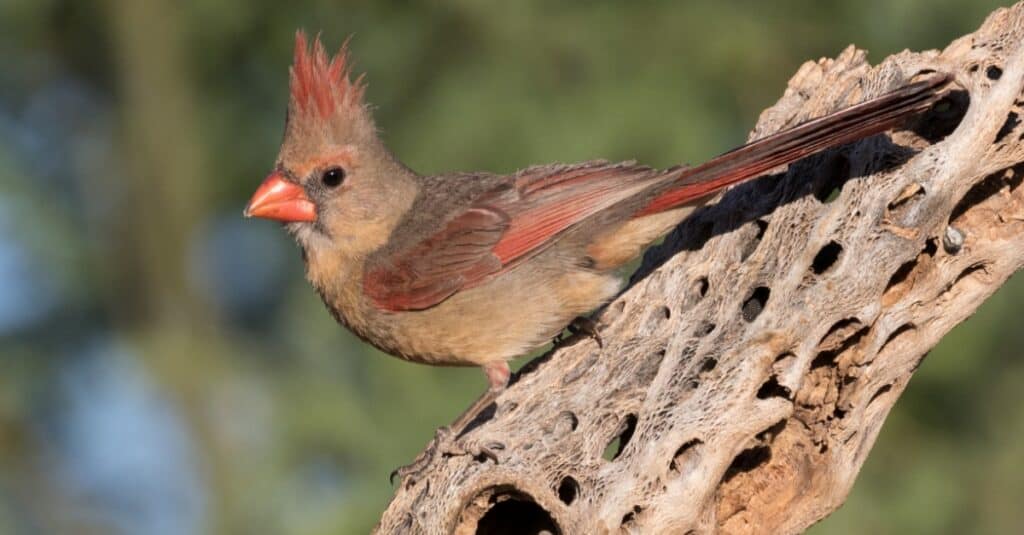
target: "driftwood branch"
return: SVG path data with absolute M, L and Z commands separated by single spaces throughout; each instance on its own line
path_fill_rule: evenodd
M 461 456 L 435 458 L 422 477 L 398 488 L 377 529 L 383 533 L 713 533 L 796 533 L 825 516 L 843 503 L 888 413 L 926 353 L 1024 264 L 1024 129 L 1018 123 L 1024 56 L 1021 50 L 1024 4 L 994 12 L 979 30 L 938 51 L 896 54 L 873 68 L 853 46 L 836 58 L 804 64 L 778 103 L 762 114 L 752 139 L 895 88 L 931 70 L 954 73 L 957 86 L 941 104 L 903 129 L 819 155 L 725 193 L 717 203 L 694 215 L 647 257 L 631 288 L 598 315 L 605 346 L 585 339 L 540 358 L 499 398 L 490 416 L 459 440 L 496 450 L 499 460 Z

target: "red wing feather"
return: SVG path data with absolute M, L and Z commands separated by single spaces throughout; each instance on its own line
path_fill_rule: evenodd
M 506 266 L 537 252 L 573 225 L 646 189 L 663 177 L 665 173 L 629 163 L 621 164 L 601 163 L 555 170 L 540 174 L 525 173 L 517 179 L 517 189 L 521 192 L 519 197 L 507 206 L 499 205 L 512 216 L 510 227 L 494 249 L 494 253 Z
M 920 81 L 825 116 L 807 121 L 794 127 L 746 144 L 696 167 L 685 169 L 678 177 L 676 186 L 654 199 L 634 217 L 640 217 L 672 209 L 731 185 L 760 175 L 774 168 L 788 164 L 819 152 L 889 130 L 905 121 L 909 117 L 927 110 L 944 95 L 944 90 L 953 78 L 947 74 L 937 74 L 926 80 Z
M 400 253 L 365 275 L 364 290 L 379 308 L 392 311 L 425 309 L 438 304 L 458 290 L 475 286 L 515 264 L 540 252 L 573 225 L 641 191 L 665 174 L 632 163 L 618 164 L 600 162 L 576 165 L 533 168 L 522 171 L 514 178 L 514 188 L 500 188 L 482 196 L 461 215 L 449 221 L 443 229 L 417 245 Z

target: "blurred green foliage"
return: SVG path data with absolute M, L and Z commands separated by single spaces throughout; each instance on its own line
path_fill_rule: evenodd
M 702 160 L 742 142 L 760 111 L 774 102 L 802 61 L 835 55 L 850 42 L 870 50 L 875 61 L 900 50 L 938 48 L 977 27 L 998 2 L 987 0 L 749 1 L 637 2 L 371 2 L 313 0 L 298 6 L 269 1 L 4 0 L 0 5 L 0 288 L 0 322 L 0 533 L 364 533 L 373 526 L 392 491 L 386 474 L 407 461 L 485 387 L 479 371 L 415 366 L 378 354 L 335 325 L 302 278 L 300 258 L 285 233 L 264 221 L 239 222 L 241 207 L 273 162 L 281 134 L 294 29 L 320 30 L 331 47 L 353 33 L 352 49 L 386 140 L 405 163 L 422 173 L 477 169 L 507 171 L 540 162 L 635 158 L 657 167 Z M 1012 533 L 1024 522 L 1024 436 L 1022 334 L 1016 323 L 1024 288 L 1016 278 L 932 352 L 893 411 L 845 507 L 811 530 L 815 533 Z M 120 412 L 122 385 L 138 383 L 159 409 L 134 420 Z M 137 457 L 141 467 L 100 486 L 95 465 L 112 470 Z M 121 375 L 82 366 L 99 358 L 136 373 Z M 145 438 L 169 426 L 181 427 L 182 440 Z M 147 415 L 173 415 L 168 425 Z M 152 466 L 171 466 L 167 478 Z

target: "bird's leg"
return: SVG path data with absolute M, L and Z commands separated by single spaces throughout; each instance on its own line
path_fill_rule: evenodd
M 438 454 L 449 456 L 467 455 L 484 456 L 497 463 L 497 456 L 494 450 L 504 449 L 504 444 L 495 443 L 484 446 L 478 446 L 471 451 L 458 445 L 454 442 L 467 431 L 467 427 L 479 417 L 483 410 L 490 406 L 507 386 L 511 371 L 506 361 L 485 364 L 482 368 L 488 379 L 489 389 L 479 398 L 450 425 L 438 428 L 434 438 L 412 463 L 395 469 L 390 476 L 392 484 L 396 475 L 403 481 L 411 475 L 410 485 L 426 467 L 430 465 Z
M 511 372 L 508 363 L 504 361 L 485 364 L 482 368 L 488 379 L 489 389 L 479 398 L 448 427 L 452 431 L 458 431 L 454 436 L 461 436 L 466 431 L 466 427 L 476 419 L 484 409 L 493 403 L 500 393 L 504 391 L 508 384 Z

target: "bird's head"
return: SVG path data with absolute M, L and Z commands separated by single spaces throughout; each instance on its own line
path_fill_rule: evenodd
M 274 168 L 255 192 L 245 210 L 246 216 L 282 221 L 304 248 L 313 253 L 331 251 L 353 256 L 363 256 L 382 246 L 415 195 L 414 174 L 396 161 L 380 141 L 368 106 L 363 99 L 366 85 L 362 76 L 351 79 L 346 43 L 334 57 L 328 57 L 318 37 L 310 47 L 303 32 L 296 33 L 294 61 L 290 71 L 290 95 L 284 137 Z

